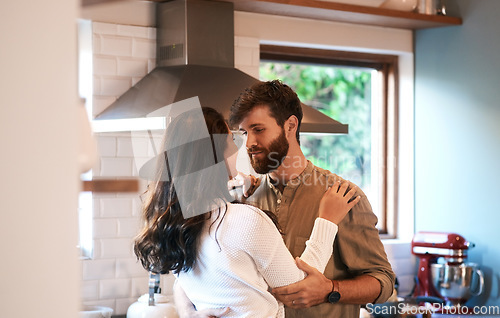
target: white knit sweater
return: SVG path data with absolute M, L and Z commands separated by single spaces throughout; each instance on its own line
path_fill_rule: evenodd
M 268 289 L 287 285 L 302 280 L 306 274 L 297 267 L 295 261 L 285 245 L 280 234 L 273 223 L 265 213 L 256 208 L 241 204 L 228 204 L 224 217 L 217 218 L 218 213 L 212 213 L 212 219 L 207 221 L 200 239 L 197 262 L 192 270 L 178 274 L 178 282 L 198 310 L 213 308 L 230 307 L 230 312 L 223 317 L 284 317 L 283 304 L 274 298 Z M 305 262 L 323 272 L 333 250 L 333 241 L 337 232 L 337 225 L 324 219 L 317 218 L 306 248 L 301 257 Z

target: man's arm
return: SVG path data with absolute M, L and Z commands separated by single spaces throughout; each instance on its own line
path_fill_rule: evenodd
M 339 234 L 336 239 L 334 258 L 342 260 L 343 266 L 347 267 L 352 278 L 339 281 L 341 297 L 340 303 L 363 304 L 371 302 L 383 302 L 389 298 L 393 291 L 395 276 L 388 261 L 376 227 L 377 220 L 365 195 L 358 189 L 362 199 L 350 212 L 339 225 Z M 301 308 L 313 306 L 327 301 L 326 297 L 332 290 L 332 282 L 319 272 L 311 271 L 307 278 L 301 282 L 285 287 L 290 289 L 274 289 L 276 297 L 292 308 Z M 281 299 L 285 295 L 290 300 L 295 300 L 294 305 L 286 299 Z M 296 301 L 293 297 L 300 298 Z
M 276 298 L 283 302 L 287 306 L 295 309 L 300 308 L 305 308 L 317 305 L 326 302 L 328 294 L 333 290 L 333 283 L 320 272 L 301 260 L 297 258 L 297 266 L 309 275 L 304 280 L 287 286 L 273 289 L 272 292 Z M 381 289 L 380 282 L 372 276 L 366 275 L 362 275 L 352 279 L 337 281 L 341 295 L 340 303 L 359 304 L 374 302 L 380 294 Z

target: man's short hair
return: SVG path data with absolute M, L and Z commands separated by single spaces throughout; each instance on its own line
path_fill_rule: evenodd
M 300 101 L 296 93 L 287 85 L 278 80 L 259 82 L 246 89 L 232 105 L 230 113 L 229 122 L 231 126 L 235 126 L 241 123 L 248 114 L 252 111 L 254 107 L 263 105 L 268 106 L 272 116 L 280 127 L 284 127 L 285 121 L 292 115 L 296 116 L 298 120 L 298 124 L 296 138 L 299 143 L 299 136 L 300 126 L 303 115 Z

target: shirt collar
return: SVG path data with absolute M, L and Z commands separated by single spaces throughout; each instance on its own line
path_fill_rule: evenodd
M 285 188 L 292 188 L 292 189 L 297 187 L 306 180 L 310 177 L 313 169 L 313 164 L 308 160 L 307 159 L 307 164 L 305 169 L 299 175 L 292 179 L 288 181 L 286 185 L 285 184 Z M 266 180 L 267 186 L 269 186 L 275 193 L 279 193 L 279 191 L 277 187 L 273 184 L 271 180 L 272 180 L 268 173 L 267 175 L 266 173 Z

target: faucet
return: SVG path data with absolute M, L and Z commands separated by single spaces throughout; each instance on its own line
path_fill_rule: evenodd
M 150 271 L 149 274 L 149 299 L 148 304 L 149 306 L 153 306 L 155 305 L 154 294 L 156 293 L 160 293 L 161 289 L 159 286 L 160 284 L 160 275 L 161 274 Z

